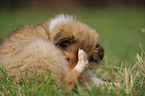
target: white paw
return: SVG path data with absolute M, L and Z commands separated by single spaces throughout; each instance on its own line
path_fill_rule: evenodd
M 83 50 L 79 49 L 79 51 L 78 55 L 79 61 L 87 61 L 87 56 L 85 52 Z
M 87 56 L 85 52 L 83 50 L 79 49 L 79 51 L 78 56 L 79 60 L 77 64 L 74 69 L 76 69 L 80 72 L 83 72 L 87 66 L 88 64 Z

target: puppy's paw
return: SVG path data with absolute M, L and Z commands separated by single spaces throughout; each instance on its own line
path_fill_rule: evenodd
M 83 72 L 86 68 L 88 65 L 88 61 L 87 56 L 85 52 L 83 50 L 79 49 L 79 51 L 78 56 L 79 60 L 77 64 L 74 69 L 78 70 L 79 72 Z
M 79 49 L 79 51 L 78 55 L 79 61 L 77 62 L 85 62 L 83 63 L 88 64 L 87 54 L 81 49 Z

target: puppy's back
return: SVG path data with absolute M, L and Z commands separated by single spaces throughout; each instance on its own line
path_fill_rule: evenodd
M 47 34 L 42 24 L 35 26 L 24 26 L 18 29 L 5 40 L 0 47 L 0 67 L 4 67 L 12 78 L 16 81 L 20 80 L 21 76 L 19 71 L 19 67 L 23 74 L 26 72 L 29 74 L 27 75 L 33 78 L 35 72 L 37 72 L 39 74 L 45 74 L 48 68 L 50 70 L 52 78 L 57 83 L 59 83 L 64 76 L 65 74 L 69 72 L 69 69 L 66 62 L 63 57 L 63 56 L 55 46 L 51 42 L 49 39 L 49 34 Z

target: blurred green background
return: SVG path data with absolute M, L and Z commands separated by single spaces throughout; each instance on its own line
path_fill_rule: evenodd
M 1 42 L 10 34 L 16 29 L 22 25 L 29 24 L 36 24 L 48 20 L 61 13 L 73 15 L 77 17 L 77 19 L 87 24 L 92 28 L 96 29 L 100 36 L 103 47 L 104 45 L 105 51 L 105 56 L 103 64 L 107 64 L 108 63 L 112 65 L 115 65 L 120 66 L 121 62 L 125 62 L 123 66 L 127 66 L 131 64 L 134 64 L 136 60 L 136 56 L 137 52 L 141 54 L 141 48 L 140 50 L 139 43 L 140 43 L 145 50 L 145 36 L 143 32 L 140 30 L 145 30 L 145 0 L 60 0 L 6 0 L 1 0 L 0 3 L 0 42 Z

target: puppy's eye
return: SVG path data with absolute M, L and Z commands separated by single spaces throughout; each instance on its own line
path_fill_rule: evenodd
M 66 40 L 60 43 L 61 48 L 62 47 L 68 47 L 66 46 L 70 45 L 70 41 L 68 40 Z
M 71 58 L 66 58 L 67 61 L 71 60 L 69 59 Z

